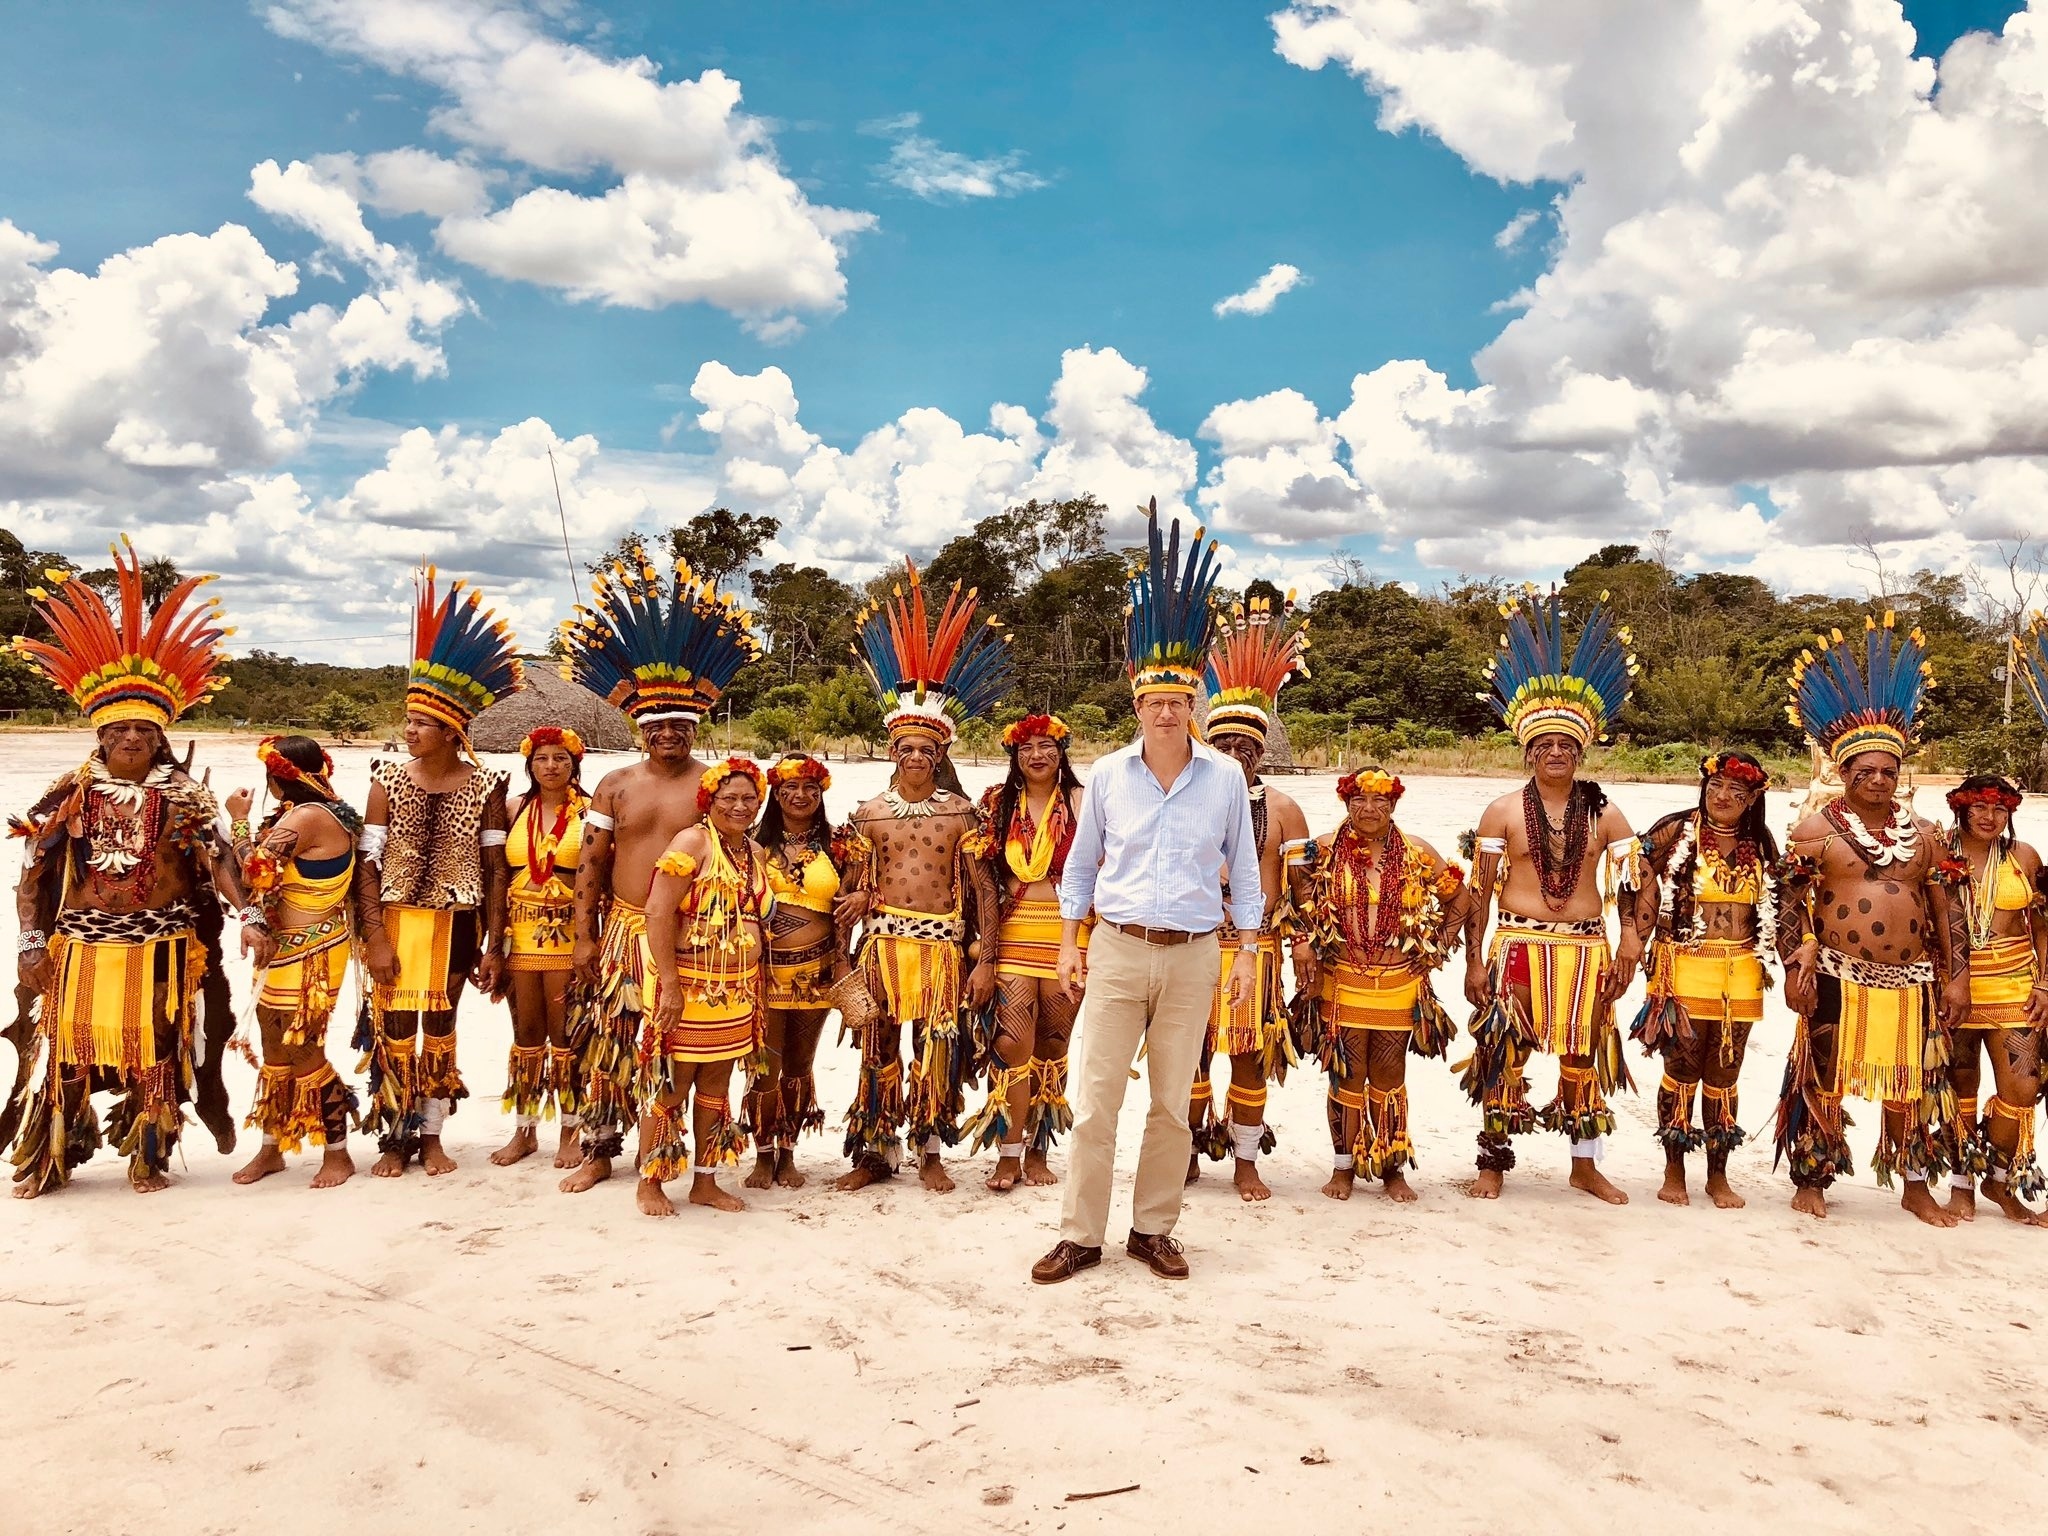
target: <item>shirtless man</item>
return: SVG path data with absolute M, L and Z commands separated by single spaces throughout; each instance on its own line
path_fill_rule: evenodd
M 1515 1158 L 1509 1138 L 1542 1124 L 1571 1138 L 1571 1186 L 1617 1206 L 1628 1198 L 1598 1170 L 1601 1139 L 1615 1124 L 1604 1093 L 1628 1082 L 1612 1010 L 1638 965 L 1643 941 L 1632 922 L 1623 924 L 1618 950 L 1610 951 L 1599 873 L 1604 859 L 1613 891 L 1633 893 L 1641 881 L 1639 846 L 1625 818 L 1596 784 L 1576 777 L 1585 751 L 1627 699 L 1632 671 L 1627 632 L 1612 626 L 1602 603 L 1594 606 L 1568 655 L 1563 646 L 1562 597 L 1529 592 L 1502 610 L 1508 632 L 1489 671 L 1495 708 L 1521 745 L 1532 776 L 1521 790 L 1490 803 L 1477 827 L 1472 901 L 1467 916 L 1466 996 L 1473 1008 L 1474 1053 L 1462 1083 L 1484 1115 L 1472 1196 L 1497 1199 Z M 1559 1094 L 1539 1115 L 1528 1103 L 1525 1066 L 1536 1051 L 1560 1057 Z M 1501 912 L 1490 950 L 1481 945 L 1496 896 Z
M 583 1118 L 583 1161 L 559 1183 L 565 1193 L 585 1192 L 610 1177 L 626 1128 L 638 1120 L 634 1064 L 643 1012 L 648 1003 L 644 962 L 645 907 L 657 862 L 681 832 L 702 820 L 696 801 L 705 766 L 693 755 L 698 721 L 673 715 L 639 720 L 646 757 L 641 762 L 610 771 L 599 782 L 585 817 L 585 840 L 575 886 L 575 977 L 598 998 L 594 1025 L 583 1047 L 589 1099 Z
M 1953 1149 L 1954 1098 L 1945 1074 L 1925 1070 L 1927 1030 L 1962 1030 L 1970 1020 L 1970 930 L 1965 909 L 1948 887 L 1968 880 L 1968 867 L 1949 859 L 1936 828 L 1898 800 L 1901 767 L 1916 745 L 1919 708 L 1931 678 L 1922 634 L 1913 630 L 1894 653 L 1895 619 L 1889 612 L 1849 643 L 1838 629 L 1817 640 L 1821 655 L 1803 651 L 1792 674 L 1792 717 L 1840 770 L 1844 794 L 1793 827 L 1784 873 L 1778 947 L 1786 969 L 1786 1000 L 1799 1017 L 1778 1114 L 1777 1156 L 1790 1161 L 1795 1210 L 1826 1217 L 1825 1191 L 1838 1174 L 1853 1172 L 1841 1105 L 1846 1093 L 1878 1099 L 1884 1107 L 1873 1168 L 1886 1189 L 1895 1170 L 1906 1175 L 1902 1207 L 1930 1226 L 1951 1227 L 1960 1219 L 1936 1201 L 1926 1181 L 1946 1171 Z
M 1790 1155 L 1796 1211 L 1826 1217 L 1825 1189 L 1851 1165 L 1841 1131 L 1844 1094 L 1878 1098 L 1884 1123 L 1872 1165 L 1886 1188 L 1895 1170 L 1905 1175 L 1901 1207 L 1932 1227 L 1952 1227 L 1961 1219 L 1936 1200 L 1927 1181 L 1947 1169 L 1938 1101 L 1949 1085 L 1923 1073 L 1924 1032 L 1934 1026 L 1957 1031 L 1969 1024 L 1969 934 L 1965 909 L 1939 877 L 1945 851 L 1938 828 L 1896 803 L 1900 758 L 1887 750 L 1860 751 L 1841 764 L 1845 793 L 1827 808 L 1800 821 L 1791 833 L 1780 937 L 1788 1003 L 1800 1017 L 1780 1117 L 1780 1153 Z
M 242 948 L 261 968 L 271 957 L 271 940 L 261 910 L 248 905 L 235 864 L 219 833 L 216 801 L 171 757 L 164 731 L 221 684 L 223 630 L 212 602 L 191 603 L 199 578 L 182 583 L 159 601 L 145 632 L 140 561 L 125 541 L 114 549 L 121 618 L 83 581 L 59 579 L 54 590 L 30 592 L 57 642 L 16 641 L 16 649 L 72 699 L 95 727 L 96 747 L 85 763 L 52 786 L 13 827 L 26 841 L 18 892 L 20 984 L 43 998 L 37 1029 L 47 1049 L 22 1044 L 41 1064 L 23 1091 L 13 1193 L 29 1199 L 62 1185 L 102 1142 L 89 1094 L 98 1089 L 121 1095 L 107 1124 L 108 1138 L 129 1161 L 129 1183 L 140 1194 L 163 1190 L 181 1129 L 186 1079 L 195 1055 L 194 1013 L 205 968 L 198 909 L 221 892 L 242 909 Z
M 582 1193 L 609 1178 L 627 1126 L 637 1121 L 640 1086 L 635 1069 L 644 1015 L 654 1001 L 646 983 L 645 909 L 657 862 L 681 832 L 702 820 L 698 792 L 706 768 L 693 755 L 698 723 L 745 663 L 761 654 L 744 614 L 678 562 L 666 585 L 650 564 L 613 562 L 593 584 L 592 604 L 562 626 L 561 639 L 573 679 L 634 717 L 647 756 L 600 779 L 585 816 L 585 838 L 576 877 L 574 975 L 584 995 L 571 1033 L 585 1032 L 583 1063 L 587 1100 L 583 1116 L 583 1161 L 559 1183 L 563 1192 Z
M 956 1142 L 968 1043 L 959 1036 L 966 894 L 971 891 L 980 933 L 999 933 L 999 900 L 989 866 L 961 847 L 978 826 L 974 803 L 935 784 L 945 745 L 922 717 L 893 725 L 890 754 L 896 768 L 889 789 L 858 807 L 850 825 L 873 849 L 865 863 L 850 870 L 834 915 L 843 932 L 858 920 L 865 930 L 854 966 L 875 1014 L 858 1032 L 862 1058 L 859 1090 L 847 1117 L 846 1152 L 855 1165 L 833 1187 L 848 1192 L 893 1175 L 901 1155 L 900 1127 L 907 1123 L 925 1189 L 943 1193 L 955 1187 L 942 1162 L 941 1147 Z M 966 1003 L 977 1012 L 987 1007 L 997 988 L 992 945 L 966 978 Z M 906 1025 L 911 1036 L 907 1079 L 900 1051 Z

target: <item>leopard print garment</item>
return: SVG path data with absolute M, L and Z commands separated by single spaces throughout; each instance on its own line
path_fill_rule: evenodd
M 504 772 L 476 767 L 461 788 L 433 794 L 420 789 L 407 772 L 405 762 L 376 760 L 371 767 L 372 782 L 384 788 L 388 805 L 388 838 L 381 861 L 381 898 L 385 903 L 439 910 L 477 908 L 483 901 L 483 881 L 480 836 L 486 807 L 507 781 Z
M 1874 990 L 1904 990 L 1932 984 L 1936 979 L 1933 961 L 1927 959 L 1905 963 L 1874 962 L 1851 956 L 1823 945 L 1818 951 L 1818 969 L 1825 975 Z

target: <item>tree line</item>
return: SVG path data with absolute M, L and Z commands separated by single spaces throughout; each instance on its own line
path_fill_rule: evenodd
M 1802 751 L 1798 732 L 1785 715 L 1789 668 L 1818 632 L 1861 629 L 1865 614 L 1889 607 L 1925 632 L 1937 679 L 1925 720 L 1941 768 L 2033 773 L 2043 734 L 2030 706 L 2003 677 L 2010 637 L 2039 597 L 2042 563 L 2023 546 L 2008 552 L 2002 572 L 1891 572 L 1873 549 L 1862 566 L 1868 596 L 1782 595 L 1752 576 L 1675 570 L 1659 548 L 1616 543 L 1597 550 L 1565 572 L 1561 590 L 1576 613 L 1603 593 L 1633 637 L 1643 676 L 1611 731 L 1615 739 L 1684 759 L 1692 748 L 1741 746 L 1785 757 Z M 1519 590 L 1505 578 L 1463 575 L 1427 590 L 1380 578 L 1355 557 L 1336 557 L 1323 572 L 1331 584 L 1302 605 L 1311 625 L 1310 674 L 1285 690 L 1280 708 L 1298 756 L 1392 757 L 1495 733 L 1480 676 L 1501 630 L 1499 607 Z M 1014 505 L 952 538 L 922 569 L 935 596 L 959 580 L 1011 634 L 1016 684 L 1000 719 L 968 734 L 969 747 L 990 750 L 1002 723 L 1031 711 L 1059 712 L 1083 739 L 1122 740 L 1132 725 L 1122 643 L 1126 572 L 1135 551 L 1110 545 L 1101 502 L 1087 497 Z M 749 599 L 767 654 L 731 687 L 717 722 L 759 750 L 881 737 L 880 713 L 852 653 L 857 611 L 902 582 L 900 564 L 854 585 L 815 565 L 759 561 L 780 526 L 775 518 L 714 508 L 672 528 L 630 536 L 590 566 L 621 556 L 688 559 L 697 573 Z M 201 715 L 223 720 L 314 723 L 334 734 L 388 727 L 402 706 L 404 669 L 328 666 L 257 651 L 234 662 L 233 683 Z M 0 530 L 0 633 L 34 633 L 35 620 L 25 594 L 46 566 L 77 568 Z M 64 703 L 17 658 L 0 658 L 0 709 L 57 709 Z M 1279 609 L 1286 595 L 1263 580 L 1218 596 L 1225 604 L 1263 595 Z M 171 561 L 150 561 L 145 572 L 159 592 L 178 578 Z M 81 580 L 110 584 L 112 572 L 82 571 Z

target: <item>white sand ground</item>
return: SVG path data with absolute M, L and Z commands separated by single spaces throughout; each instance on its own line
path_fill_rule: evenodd
M 1272 1201 L 1248 1207 L 1213 1173 L 1191 1192 L 1182 1226 L 1194 1278 L 1170 1286 L 1111 1248 L 1101 1268 L 1058 1288 L 1032 1287 L 1026 1269 L 1052 1242 L 1058 1191 L 984 1192 L 988 1158 L 954 1160 L 957 1193 L 933 1197 L 908 1179 L 851 1197 L 811 1187 L 752 1196 L 747 1214 L 639 1218 L 627 1179 L 572 1199 L 544 1157 L 501 1171 L 485 1161 L 510 1128 L 495 1106 L 509 1032 L 501 1010 L 467 1001 L 460 1026 L 472 1098 L 448 1128 L 460 1172 L 309 1192 L 310 1161 L 246 1191 L 198 1131 L 169 1192 L 138 1199 L 105 1153 L 54 1197 L 0 1208 L 0 1533 L 339 1529 L 481 1532 L 1155 1531 L 1242 1522 L 1261 1530 L 1585 1531 L 2030 1529 L 2048 1415 L 2043 1233 L 1989 1219 L 1946 1233 L 1919 1227 L 1867 1179 L 1840 1187 L 1824 1225 L 1792 1213 L 1766 1147 L 1790 1020 L 1775 1004 L 1744 1072 L 1743 1212 L 1659 1204 L 1651 1098 L 1624 1100 L 1606 1165 L 1634 1202 L 1612 1210 L 1566 1188 L 1564 1146 L 1532 1136 L 1500 1203 L 1466 1199 L 1475 1117 L 1442 1064 L 1411 1061 L 1421 1202 L 1327 1201 L 1321 1077 L 1303 1070 L 1273 1095 Z M 1417 779 L 1402 822 L 1446 848 L 1501 782 Z M 83 749 L 79 736 L 0 736 L 0 803 L 16 808 Z M 1679 787 L 1617 785 L 1614 797 L 1639 825 L 1688 798 Z M 1320 831 L 1338 819 L 1327 775 L 1283 780 Z M 854 1056 L 826 1045 L 820 1091 L 834 1112 L 851 1098 Z M 201 746 L 218 786 L 249 780 L 247 743 Z M 882 777 L 869 764 L 843 770 L 829 800 L 840 814 Z M 836 1127 L 802 1153 L 813 1176 L 837 1172 Z M 370 753 L 347 751 L 340 779 L 360 799 Z M 1133 1157 L 1143 1094 L 1127 1105 L 1120 1159 Z M 254 1075 L 231 1064 L 237 1105 L 246 1105 Z M 2038 841 L 2048 819 L 2030 802 L 2020 822 Z

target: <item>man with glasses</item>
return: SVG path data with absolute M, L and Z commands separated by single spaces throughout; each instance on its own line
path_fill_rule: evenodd
M 1238 946 L 1225 991 L 1233 1007 L 1254 987 L 1265 904 L 1248 785 L 1239 764 L 1192 738 L 1191 721 L 1212 624 L 1213 544 L 1197 538 L 1182 561 L 1177 523 L 1164 549 L 1154 509 L 1150 510 L 1149 561 L 1132 576 L 1127 640 L 1140 736 L 1095 764 L 1059 889 L 1063 932 L 1058 971 L 1069 998 L 1084 1000 L 1070 1090 L 1076 1115 L 1059 1243 L 1032 1268 L 1033 1282 L 1052 1285 L 1100 1262 L 1109 1211 L 1116 1127 L 1134 1060 L 1144 1047 L 1151 1099 L 1136 1176 L 1127 1252 L 1163 1278 L 1186 1278 L 1190 1267 L 1172 1233 L 1179 1217 L 1190 1149 L 1189 1096 L 1216 993 L 1227 876 Z M 1091 906 L 1099 919 L 1084 959 L 1078 936 Z

